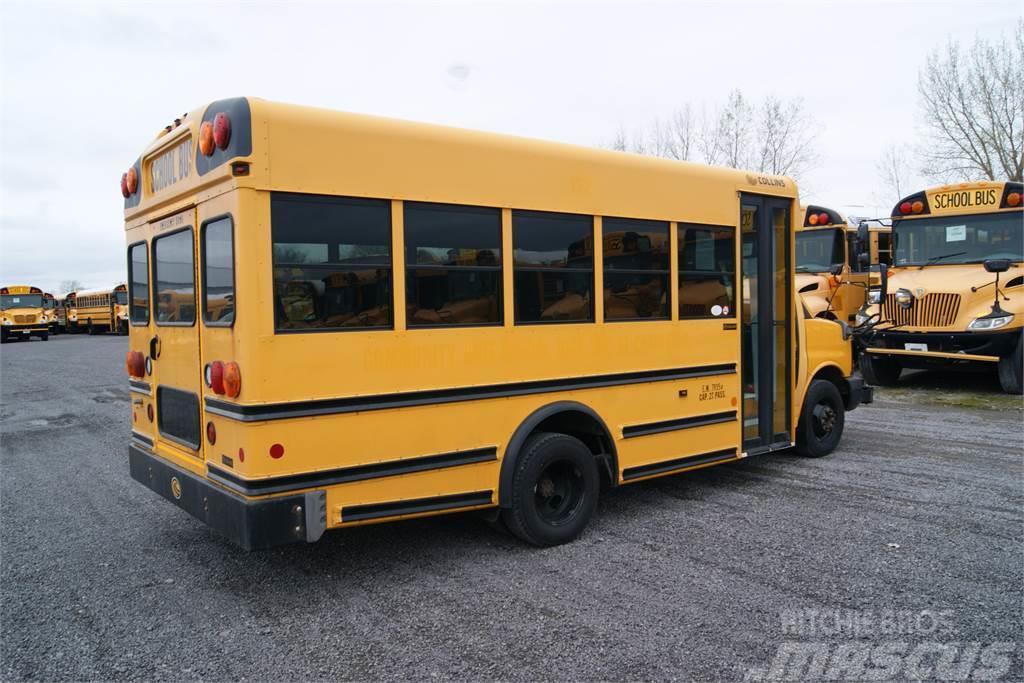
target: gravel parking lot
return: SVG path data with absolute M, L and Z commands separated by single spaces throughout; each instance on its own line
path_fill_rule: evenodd
M 966 374 L 944 379 L 922 373 L 850 415 L 841 448 L 829 458 L 810 460 L 781 454 L 623 488 L 603 497 L 596 519 L 580 541 L 540 551 L 496 532 L 471 515 L 367 527 L 329 534 L 320 542 L 247 555 L 130 478 L 127 469 L 128 395 L 123 365 L 125 338 L 59 336 L 48 342 L 7 343 L 0 354 L 0 510 L 2 679 L 377 679 L 737 679 L 765 677 L 788 643 L 818 644 L 834 654 L 841 645 L 874 648 L 890 642 L 1008 644 L 1004 679 L 1023 678 L 1024 499 L 1021 401 L 998 394 L 997 382 Z M 813 610 L 875 620 L 855 636 L 847 629 L 793 631 L 793 616 L 814 614 Z M 944 615 L 939 631 L 920 625 L 895 635 L 878 626 L 879 614 L 919 614 L 926 610 Z M 922 678 L 942 678 L 935 657 L 916 664 Z

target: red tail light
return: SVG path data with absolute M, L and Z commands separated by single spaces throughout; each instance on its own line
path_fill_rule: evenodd
M 214 393 L 221 395 L 225 394 L 224 377 L 224 364 L 220 361 L 215 361 L 210 364 L 209 384 Z
M 829 223 L 829 218 L 828 214 L 822 212 L 819 216 L 819 223 L 824 225 Z
M 223 382 L 225 393 L 230 397 L 234 398 L 238 396 L 240 392 L 241 382 L 240 369 L 237 363 L 230 362 L 224 365 Z
M 127 173 L 123 173 L 121 179 L 120 184 L 122 196 L 127 199 L 130 195 L 127 184 Z
M 284 453 L 284 447 L 280 444 L 273 444 L 269 451 L 271 458 L 276 459 L 283 457 Z
M 216 114 L 213 124 L 213 140 L 217 147 L 222 150 L 226 149 L 230 141 L 231 133 L 231 127 L 230 120 L 226 113 L 221 112 Z
M 900 204 L 899 210 L 901 214 L 906 215 L 911 213 L 913 208 L 910 202 L 904 202 Z
M 216 429 L 214 423 L 208 422 L 206 426 L 206 433 L 208 441 L 211 445 L 215 445 L 216 441 Z

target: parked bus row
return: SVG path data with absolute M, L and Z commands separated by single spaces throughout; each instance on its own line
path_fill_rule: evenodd
M 109 290 L 83 290 L 56 297 L 37 287 L 26 285 L 11 285 L 0 287 L 0 321 L 2 325 L 2 341 L 36 338 L 46 341 L 51 334 L 72 333 L 84 333 L 93 334 L 110 333 L 128 335 L 127 285 L 120 284 Z

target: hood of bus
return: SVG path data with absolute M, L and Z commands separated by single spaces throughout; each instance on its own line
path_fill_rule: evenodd
M 44 310 L 40 308 L 24 307 L 4 309 L 0 314 L 0 320 L 6 324 L 30 324 L 43 321 L 44 315 Z
M 995 275 L 987 272 L 981 264 L 933 265 L 922 268 L 915 266 L 891 268 L 888 280 L 888 300 L 894 305 L 895 294 L 902 289 L 908 291 L 913 297 L 911 309 L 917 311 L 912 323 L 899 328 L 904 331 L 966 331 L 972 321 L 991 312 L 995 297 L 994 285 Z M 1024 264 L 1017 263 L 999 277 L 1001 295 L 999 304 L 1003 310 L 1014 315 L 1014 320 L 1006 329 L 1020 328 L 1024 320 Z

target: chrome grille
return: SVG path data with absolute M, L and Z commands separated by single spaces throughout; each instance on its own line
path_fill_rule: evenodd
M 892 293 L 887 295 L 884 316 L 887 320 L 891 320 L 894 324 L 918 327 L 947 327 L 954 324 L 957 317 L 961 298 L 959 294 L 947 293 L 931 293 L 921 297 L 915 297 L 911 307 L 907 309 L 900 306 L 896 303 L 896 294 Z

